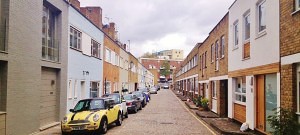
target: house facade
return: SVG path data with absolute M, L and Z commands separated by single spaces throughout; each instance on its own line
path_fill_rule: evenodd
M 280 107 L 280 77 L 279 66 L 280 68 L 279 59 L 279 0 L 260 0 L 250 1 L 236 0 L 229 9 L 229 24 L 228 28 L 229 32 L 228 45 L 228 74 L 229 78 L 228 81 L 228 117 L 236 120 L 240 122 L 249 124 L 249 128 L 253 130 L 257 130 L 264 133 L 271 131 L 270 126 L 266 121 L 267 117 L 273 114 L 272 109 Z
M 199 47 L 199 68 L 198 72 L 199 76 L 199 90 L 200 96 L 207 98 L 209 101 L 209 108 L 215 113 L 222 117 L 227 117 L 228 107 L 227 99 L 228 95 L 228 66 L 228 23 L 229 17 L 228 12 L 212 30 L 209 35 Z
M 129 77 L 128 79 L 129 74 L 128 67 L 129 59 L 129 55 L 126 50 L 126 45 L 123 45 L 123 48 L 120 49 L 120 58 L 119 63 L 120 61 L 119 76 L 119 90 L 125 89 L 129 89 Z
M 75 106 L 78 101 L 82 99 L 100 97 L 103 93 L 103 57 L 103 48 L 104 34 L 98 26 L 94 24 L 79 10 L 74 6 L 69 6 L 69 33 L 68 62 L 68 99 L 67 103 L 68 107 L 67 111 Z
M 135 91 L 137 90 L 138 86 L 138 63 L 139 63 L 137 58 L 135 57 L 129 52 L 129 75 L 128 73 L 129 77 L 128 75 L 129 83 L 129 90 L 130 92 Z
M 299 105 L 300 97 L 300 41 L 300 32 L 299 34 L 300 26 L 300 0 L 280 0 L 280 46 L 281 68 L 280 67 L 281 75 L 281 90 L 280 92 L 281 100 L 280 104 L 282 108 L 291 109 L 298 114 L 298 119 L 300 123 L 300 103 Z
M 179 86 L 179 91 L 183 93 L 182 94 L 187 96 L 191 98 L 192 99 L 199 96 L 198 74 L 199 67 L 198 66 L 199 62 L 198 49 L 202 44 L 203 43 L 199 43 L 195 45 L 195 46 L 182 63 L 182 67 L 179 72 L 176 76 L 178 78 L 176 81 L 175 86 Z
M 10 134 L 25 135 L 40 131 L 52 126 L 57 125 L 64 115 L 66 108 L 66 104 L 60 103 L 67 101 L 67 93 L 66 89 L 67 81 L 67 46 L 63 46 L 68 44 L 68 4 L 64 1 L 47 0 L 43 1 L 30 1 L 2 0 L 0 6 L 0 12 L 1 16 L 0 23 L 0 47 L 0 61 L 1 65 L 0 72 L 1 77 L 0 82 L 0 119 L 1 123 L 0 130 L 0 134 Z

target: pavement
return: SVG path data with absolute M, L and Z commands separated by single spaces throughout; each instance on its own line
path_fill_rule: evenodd
M 151 99 L 147 106 L 142 110 L 135 114 L 129 114 L 129 118 L 124 119 L 122 126 L 111 125 L 108 130 L 107 135 L 132 135 L 136 134 L 141 135 L 212 135 L 216 134 L 213 129 L 210 128 L 192 112 L 191 112 L 181 100 L 177 98 L 175 94 L 171 90 L 161 89 L 158 93 L 151 95 Z M 60 126 L 55 127 L 38 134 L 39 135 L 60 135 Z

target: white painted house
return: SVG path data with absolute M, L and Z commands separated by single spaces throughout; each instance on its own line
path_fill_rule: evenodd
M 228 65 L 229 78 L 228 83 L 228 117 L 244 123 L 249 124 L 250 129 L 262 132 L 268 132 L 271 130 L 269 125 L 266 121 L 268 116 L 273 113 L 272 109 L 280 106 L 280 88 L 279 57 L 279 0 L 236 0 L 229 9 L 229 32 L 228 55 L 229 58 Z
M 88 19 L 77 10 L 71 6 L 69 8 L 69 31 L 68 68 L 68 93 L 67 106 L 68 110 L 74 107 L 79 100 L 87 98 L 98 97 L 102 96 L 103 68 L 103 41 L 104 35 L 102 31 L 88 20 Z

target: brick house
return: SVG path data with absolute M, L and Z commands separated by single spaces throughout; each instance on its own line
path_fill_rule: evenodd
M 281 68 L 281 101 L 280 103 L 281 107 L 286 108 L 292 109 L 298 114 L 299 122 L 300 120 L 300 103 L 299 105 L 300 98 L 299 93 L 300 95 L 300 0 L 280 0 L 280 46 Z
M 228 117 L 236 120 L 240 122 L 249 124 L 250 129 L 259 131 L 263 133 L 268 133 L 271 129 L 269 123 L 266 122 L 267 117 L 273 114 L 273 109 L 280 106 L 280 74 L 279 69 L 280 65 L 279 54 L 279 0 L 259 0 L 252 1 L 236 0 L 229 9 L 229 23 L 228 30 L 229 28 L 228 49 L 228 99 Z
M 222 117 L 227 116 L 227 105 L 228 107 L 227 100 L 228 94 L 227 90 L 228 82 L 228 57 L 227 53 L 228 49 L 228 17 L 229 19 L 228 12 L 212 30 L 199 48 L 199 56 L 200 60 L 199 69 L 198 74 L 199 72 L 200 94 L 201 96 L 209 99 L 209 106 L 212 111 Z
M 198 47 L 201 46 L 201 43 L 199 43 L 194 46 L 194 47 L 181 64 L 181 68 L 178 70 L 181 70 L 177 73 L 176 74 L 176 81 L 175 85 L 178 85 L 179 87 L 179 91 L 182 92 L 183 95 L 187 96 L 191 99 L 195 98 L 199 96 L 198 82 L 199 60 L 198 51 Z

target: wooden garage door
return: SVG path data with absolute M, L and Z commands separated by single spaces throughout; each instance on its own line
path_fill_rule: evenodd
M 57 74 L 55 69 L 47 68 L 42 68 L 42 72 L 41 81 L 42 84 L 41 88 L 40 103 L 40 125 L 41 127 L 54 122 L 57 121 L 57 112 L 58 114 L 57 107 Z

